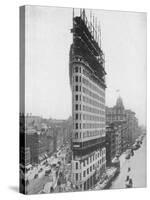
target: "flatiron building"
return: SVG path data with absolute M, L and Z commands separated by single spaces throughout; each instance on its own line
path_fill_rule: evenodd
M 72 183 L 76 190 L 88 190 L 94 187 L 95 184 L 101 179 L 102 175 L 105 171 L 106 161 L 105 134 L 105 88 L 106 90 L 105 77 L 106 73 L 104 68 L 105 62 L 104 56 L 103 52 L 101 48 L 100 33 L 100 29 L 98 29 L 98 24 L 94 25 L 94 17 L 90 17 L 93 19 L 88 21 L 88 20 L 85 14 L 85 9 L 80 10 L 80 15 L 75 17 L 73 13 L 73 26 L 71 30 L 73 37 L 73 42 L 70 48 L 70 61 L 69 68 L 70 82 L 72 93 L 72 114 L 73 122 L 72 145 Z

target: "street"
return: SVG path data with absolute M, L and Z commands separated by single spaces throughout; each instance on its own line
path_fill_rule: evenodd
M 141 146 L 138 150 L 134 151 L 134 156 L 129 159 L 130 160 L 125 160 L 125 158 L 124 154 L 122 155 L 120 160 L 121 164 L 121 168 L 119 176 L 112 182 L 112 187 L 111 185 L 110 189 L 119 189 L 126 188 L 125 185 L 125 181 L 127 174 L 128 167 L 132 168 L 131 169 L 131 177 L 133 181 L 133 187 L 136 188 L 142 187 L 146 187 L 146 138 L 144 138 Z
M 50 189 L 52 185 L 54 191 L 52 192 L 56 192 L 60 188 L 56 186 L 59 179 L 59 183 L 62 184 L 63 181 L 64 183 L 65 177 L 69 177 L 68 178 L 69 181 L 70 169 L 70 165 L 67 165 L 65 158 L 67 154 L 66 149 L 68 148 L 67 144 L 66 147 L 61 149 L 58 156 L 57 157 L 53 156 L 47 159 L 47 163 L 46 165 L 40 164 L 32 170 L 27 173 L 25 178 L 29 180 L 29 184 L 27 186 L 26 191 L 27 189 L 27 194 L 32 194 L 41 192 L 46 193 L 50 193 Z M 48 170 L 50 170 L 52 171 L 48 174 L 50 175 L 45 176 L 45 172 Z M 63 172 L 62 176 L 60 178 L 60 172 Z M 56 176 L 57 168 L 59 169 L 58 172 L 58 174 Z M 39 176 L 36 178 L 33 177 L 37 174 Z M 61 162 L 61 164 L 58 168 L 58 163 Z M 51 166 L 56 165 L 53 167 Z M 66 171 L 65 169 L 66 166 Z M 39 171 L 40 170 L 42 171 Z

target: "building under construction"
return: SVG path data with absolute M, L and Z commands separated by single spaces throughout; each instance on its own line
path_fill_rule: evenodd
M 71 31 L 73 35 L 73 42 L 70 49 L 70 63 L 69 68 L 70 82 L 72 93 L 72 110 L 73 124 L 72 147 L 73 154 L 72 159 L 72 182 L 76 190 L 87 190 L 93 187 L 101 178 L 105 170 L 106 162 L 105 135 L 105 90 L 106 86 L 105 81 L 105 75 L 106 75 L 104 66 L 105 64 L 104 55 L 101 48 L 101 34 L 100 27 L 97 22 L 97 19 L 93 17 L 90 12 L 90 19 L 88 20 L 85 13 L 85 10 L 80 9 L 80 14 L 76 17 L 73 10 L 73 27 Z

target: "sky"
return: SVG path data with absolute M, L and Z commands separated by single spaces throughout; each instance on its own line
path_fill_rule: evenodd
M 72 35 L 70 31 L 72 27 L 72 8 L 62 8 L 34 6 L 27 6 L 26 13 L 26 32 L 25 81 L 25 105 L 26 113 L 59 119 L 65 119 L 71 116 L 72 110 L 71 89 L 69 83 L 69 51 L 72 40 Z M 133 110 L 135 112 L 140 124 L 146 124 L 146 13 L 97 10 L 92 10 L 92 13 L 100 23 L 101 27 L 101 46 L 105 56 L 106 84 L 107 84 L 106 93 L 106 106 L 114 106 L 119 95 L 122 97 L 125 108 Z M 90 18 L 90 10 L 86 10 L 87 17 Z M 78 9 L 75 10 L 75 16 L 79 13 Z M 119 89 L 119 93 L 115 91 Z

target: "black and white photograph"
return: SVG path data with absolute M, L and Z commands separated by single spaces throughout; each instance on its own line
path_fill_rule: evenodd
M 19 125 L 20 129 L 19 166 L 20 181 L 19 191 L 25 195 L 38 194 L 73 192 L 137 188 L 145 188 L 147 185 L 147 170 L 146 166 L 147 146 L 147 70 L 147 12 L 118 11 L 95 9 L 56 7 L 44 6 L 33 6 L 27 5 L 20 7 L 20 102 Z

